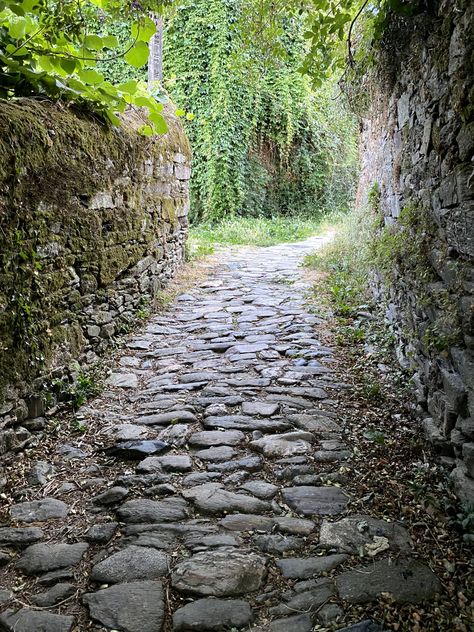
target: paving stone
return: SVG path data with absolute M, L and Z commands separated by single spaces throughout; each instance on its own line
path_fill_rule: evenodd
M 249 402 L 243 402 L 242 407 L 242 411 L 244 415 L 252 415 L 265 416 L 265 417 L 274 415 L 278 411 L 279 407 L 277 403 L 261 401 L 251 401 Z
M 333 549 L 350 553 L 356 553 L 373 557 L 377 551 L 381 541 L 386 543 L 386 548 L 398 552 L 410 552 L 412 545 L 409 534 L 405 528 L 396 523 L 377 519 L 367 515 L 353 515 L 335 522 L 324 520 L 321 525 L 319 545 L 323 548 Z
M 49 572 L 42 575 L 37 578 L 37 583 L 42 586 L 49 586 L 57 584 L 59 582 L 67 582 L 74 579 L 74 572 L 72 568 L 66 568 Z
M 89 528 L 87 532 L 83 536 L 86 541 L 97 543 L 105 543 L 109 541 L 113 536 L 118 526 L 118 522 L 110 522 L 106 523 L 96 524 Z
M 329 515 L 336 514 L 344 510 L 350 498 L 340 489 L 336 487 L 325 487 L 299 486 L 297 487 L 283 488 L 282 495 L 286 503 L 294 510 L 304 515 Z
M 31 599 L 35 605 L 42 607 L 50 607 L 72 596 L 76 592 L 77 588 L 73 584 L 67 583 L 58 583 L 46 592 L 31 596 Z
M 139 463 L 137 467 L 137 472 L 144 472 L 146 473 L 159 471 L 182 472 L 187 472 L 192 470 L 192 459 L 186 454 L 170 454 L 159 457 L 148 457 Z
M 117 441 L 126 441 L 130 440 L 143 438 L 147 433 L 147 429 L 135 424 L 124 423 L 124 424 L 117 425 L 112 428 L 111 431 Z
M 233 446 L 238 445 L 245 440 L 245 435 L 243 432 L 236 430 L 230 430 L 228 431 L 205 431 L 193 433 L 189 438 L 188 442 L 190 446 L 207 447 L 225 445 L 226 446 Z
M 252 610 L 247 602 L 240 600 L 224 600 L 208 598 L 209 599 L 201 599 L 188 604 L 176 611 L 173 616 L 173 631 L 176 632 L 218 632 L 229 628 L 236 629 L 247 627 L 252 619 Z
M 313 625 L 311 617 L 306 614 L 301 614 L 274 621 L 270 623 L 270 632 L 311 632 L 313 629 Z
M 436 593 L 441 591 L 441 585 L 438 579 L 429 567 L 416 560 L 388 560 L 375 561 L 372 565 L 345 572 L 336 578 L 338 593 L 342 600 L 352 603 L 363 603 L 373 601 L 383 593 L 390 593 L 395 602 L 404 603 L 417 603 L 430 598 Z
M 32 610 L 28 608 L 23 608 L 18 611 L 9 609 L 0 614 L 0 628 L 6 632 L 71 632 L 74 621 L 73 617 Z
M 136 580 L 142 580 L 155 579 L 163 576 L 168 573 L 168 558 L 166 554 L 161 551 L 155 549 L 131 545 L 113 554 L 95 565 L 92 569 L 90 577 L 92 581 L 100 583 L 115 583 L 130 582 Z
M 125 583 L 113 586 L 94 593 L 88 593 L 83 596 L 83 601 L 89 608 L 91 617 L 110 629 L 125 632 L 161 632 L 164 615 L 164 598 L 161 582 L 155 581 L 138 581 L 140 582 Z
M 242 415 L 229 415 L 225 416 L 210 416 L 204 419 L 204 427 L 211 428 L 234 429 L 248 431 L 255 430 L 259 430 L 263 432 L 274 432 L 283 431 L 289 428 L 289 423 L 283 420 L 259 419 L 250 416 Z
M 223 472 L 231 472 L 237 470 L 247 470 L 250 472 L 255 472 L 261 470 L 264 465 L 263 459 L 259 456 L 250 456 L 232 460 L 222 463 L 209 463 L 207 467 L 210 470 L 215 470 Z
M 138 387 L 138 376 L 133 373 L 112 373 L 108 379 L 106 383 L 110 386 L 123 388 L 130 389 L 134 389 Z
M 201 460 L 208 461 L 216 462 L 223 461 L 227 461 L 232 458 L 237 454 L 235 450 L 232 447 L 223 445 L 223 446 L 210 447 L 210 448 L 198 451 L 194 453 L 194 457 L 195 457 Z
M 6 589 L 0 587 L 0 606 L 2 606 L 11 601 L 13 597 L 13 593 L 10 590 Z
M 120 520 L 127 523 L 152 523 L 171 522 L 183 520 L 187 517 L 187 504 L 182 498 L 171 498 L 159 501 L 155 501 L 146 499 L 139 499 L 127 501 L 118 509 L 117 514 Z
M 266 574 L 265 559 L 250 551 L 230 549 L 218 549 L 210 551 L 198 553 L 178 564 L 173 571 L 171 578 L 172 586 L 181 592 L 209 596 L 237 596 L 257 591 L 261 586 Z
M 361 622 L 350 626 L 349 627 L 339 628 L 338 632 L 383 632 L 382 627 L 375 623 L 371 620 L 365 620 Z
M 304 430 L 320 434 L 334 433 L 341 432 L 341 427 L 332 419 L 323 415 L 314 413 L 316 414 L 292 414 L 287 417 L 289 421 L 298 427 Z
M 293 579 L 306 579 L 326 572 L 338 566 L 348 559 L 348 555 L 339 554 L 326 556 L 316 557 L 292 558 L 287 558 L 277 561 L 276 563 L 282 573 L 283 577 Z
M 12 506 L 10 512 L 12 519 L 19 522 L 40 522 L 55 519 L 64 518 L 69 512 L 69 507 L 62 501 L 52 498 L 47 497 L 39 500 L 23 502 Z
M 274 527 L 275 523 L 274 519 L 272 517 L 249 514 L 236 514 L 227 516 L 218 523 L 224 528 L 233 531 L 247 531 L 260 530 L 269 531 Z
M 188 410 L 173 410 L 168 412 L 157 414 L 141 416 L 136 418 L 136 423 L 143 425 L 167 425 L 173 423 L 193 423 L 197 421 L 196 415 Z
M 144 456 L 157 454 L 166 450 L 170 447 L 168 443 L 158 440 L 130 440 L 116 443 L 114 446 L 107 448 L 104 451 L 107 455 L 127 460 L 131 460 L 142 459 Z
M 206 483 L 206 484 L 188 489 L 182 492 L 183 497 L 192 501 L 198 509 L 206 513 L 215 514 L 237 511 L 252 513 L 257 513 L 270 509 L 270 505 L 266 502 L 247 495 L 235 493 L 224 489 L 223 485 L 219 483 Z
M 104 492 L 96 496 L 92 499 L 93 503 L 97 505 L 110 505 L 115 504 L 119 502 L 128 495 L 129 491 L 126 487 L 114 486 Z
M 55 473 L 55 469 L 51 464 L 44 461 L 37 461 L 31 468 L 27 474 L 27 480 L 28 484 L 33 486 L 40 485 L 45 485 L 49 479 L 53 477 Z
M 326 579 L 322 579 L 317 581 L 313 587 L 309 590 L 298 593 L 291 597 L 287 602 L 274 607 L 270 608 L 270 614 L 278 616 L 292 614 L 295 612 L 301 612 L 312 613 L 317 611 L 319 607 L 331 598 L 335 593 L 335 588 L 332 580 Z
M 17 563 L 17 568 L 27 575 L 39 574 L 44 572 L 58 569 L 73 566 L 79 563 L 89 546 L 87 543 L 80 542 L 75 544 L 48 544 L 40 543 L 31 545 L 26 549 Z
M 300 432 L 292 432 L 279 435 L 270 435 L 251 442 L 250 447 L 263 453 L 267 457 L 286 457 L 300 454 L 304 454 L 311 451 L 311 444 L 314 439 L 313 435 L 307 432 L 298 431 Z
M 41 540 L 44 536 L 43 530 L 38 527 L 26 527 L 22 528 L 4 527 L 0 527 L 0 545 L 15 546 L 24 546 Z
M 254 537 L 254 544 L 263 552 L 267 552 L 272 554 L 281 555 L 288 552 L 297 550 L 304 546 L 304 542 L 303 538 L 291 535 L 275 534 L 266 534 Z
M 270 499 L 274 497 L 279 489 L 277 486 L 262 480 L 254 480 L 246 483 L 241 486 L 241 489 L 249 492 L 255 496 L 261 499 Z

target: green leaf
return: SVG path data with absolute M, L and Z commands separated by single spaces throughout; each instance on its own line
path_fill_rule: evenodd
M 131 34 L 134 39 L 148 43 L 152 37 L 156 32 L 156 26 L 153 20 L 149 17 L 145 17 L 136 23 L 132 24 L 131 30 Z
M 149 125 L 143 125 L 138 129 L 138 133 L 144 136 L 152 136 L 154 132 L 153 133 L 153 128 Z
M 104 81 L 104 76 L 100 73 L 95 70 L 91 69 L 82 70 L 78 73 L 81 80 L 88 84 L 93 85 L 98 85 Z
M 12 38 L 16 39 L 20 39 L 24 37 L 26 28 L 26 18 L 21 18 L 11 22 L 8 27 L 8 31 Z
M 67 74 L 73 74 L 76 68 L 77 64 L 75 59 L 65 59 L 61 60 L 61 66 Z
M 149 49 L 147 44 L 142 41 L 138 41 L 124 56 L 125 61 L 136 68 L 140 68 L 146 64 L 148 60 L 149 54 Z
M 168 127 L 164 118 L 162 115 L 156 112 L 152 112 L 149 116 L 149 120 L 153 123 L 155 131 L 159 134 L 164 134 L 168 131 Z
M 102 38 L 102 43 L 104 48 L 108 48 L 110 49 L 117 48 L 119 44 L 117 37 L 112 35 L 107 35 Z
M 111 123 L 115 126 L 119 126 L 121 125 L 121 121 L 119 117 L 111 110 L 106 110 L 105 114 Z
M 131 80 L 129 81 L 124 83 L 118 84 L 117 89 L 121 91 L 130 95 L 135 94 L 137 90 L 138 82 L 137 80 Z
M 84 44 L 88 50 L 101 50 L 103 47 L 103 39 L 97 35 L 87 35 L 84 39 Z

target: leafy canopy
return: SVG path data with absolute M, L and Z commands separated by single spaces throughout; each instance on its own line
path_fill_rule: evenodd
M 118 115 L 130 105 L 148 108 L 148 122 L 140 130 L 143 135 L 166 132 L 166 124 L 162 112 L 164 103 L 150 94 L 145 83 L 134 79 L 113 85 L 96 66 L 122 58 L 132 67 L 140 68 L 147 63 L 149 52 L 148 43 L 156 29 L 154 21 L 149 16 L 149 11 L 162 12 L 169 0 L 164 0 L 159 6 L 152 0 L 142 0 L 130 3 L 126 0 L 0 0 L 0 98 L 42 95 L 70 100 L 80 104 L 90 104 L 115 126 L 121 124 Z M 101 23 L 113 22 L 119 19 L 126 23 L 129 31 L 125 46 L 113 35 L 99 35 L 89 29 L 90 15 L 95 12 L 99 17 Z

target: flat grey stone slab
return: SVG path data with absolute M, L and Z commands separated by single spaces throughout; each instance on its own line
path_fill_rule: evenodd
M 67 583 L 58 583 L 49 590 L 45 592 L 31 597 L 33 603 L 40 607 L 51 607 L 63 600 L 69 598 L 76 592 L 77 588 L 73 584 Z
M 73 616 L 66 616 L 45 612 L 37 611 L 26 608 L 23 608 L 18 611 L 9 609 L 0 614 L 0 628 L 6 632 L 71 632 L 74 621 Z
M 207 447 L 218 446 L 222 445 L 227 446 L 234 446 L 242 443 L 245 439 L 245 435 L 243 432 L 236 430 L 231 430 L 227 431 L 204 431 L 193 433 L 189 438 L 188 442 L 190 446 Z
M 295 551 L 302 548 L 305 543 L 304 539 L 300 537 L 292 535 L 276 534 L 262 534 L 254 537 L 254 543 L 262 552 L 280 555 L 291 551 Z
M 247 627 L 252 619 L 252 611 L 249 604 L 245 601 L 241 600 L 224 600 L 208 598 L 209 599 L 201 599 L 186 605 L 175 612 L 173 616 L 173 632 L 217 632 L 231 628 L 233 629 Z
M 188 410 L 174 410 L 168 412 L 150 415 L 144 415 L 135 419 L 135 423 L 142 425 L 167 425 L 173 423 L 193 423 L 197 421 L 196 415 Z
M 278 410 L 280 406 L 276 403 L 272 402 L 258 401 L 250 401 L 248 402 L 243 402 L 242 406 L 242 410 L 243 414 L 247 415 L 251 415 L 263 416 L 265 417 L 274 415 Z
M 415 560 L 387 560 L 379 560 L 368 566 L 362 567 L 343 573 L 336 578 L 337 589 L 341 599 L 353 603 L 363 603 L 375 600 L 383 593 L 389 593 L 395 602 L 404 603 L 417 603 L 432 598 L 436 593 L 441 591 L 441 584 L 436 576 L 429 567 Z
M 127 460 L 132 460 L 141 459 L 149 455 L 158 454 L 166 450 L 170 447 L 168 443 L 158 440 L 131 440 L 118 442 L 113 446 L 105 449 L 104 451 L 107 455 Z
M 290 424 L 283 420 L 257 419 L 253 417 L 244 415 L 230 415 L 226 416 L 209 416 L 203 421 L 205 428 L 213 428 L 234 429 L 247 431 L 258 430 L 265 432 L 275 432 L 287 430 Z
M 341 427 L 332 418 L 317 414 L 301 414 L 292 414 L 288 416 L 289 421 L 301 429 L 319 434 L 336 433 L 341 432 Z
M 262 453 L 267 457 L 288 457 L 296 455 L 308 453 L 312 448 L 311 444 L 315 437 L 309 432 L 297 431 L 299 432 L 291 432 L 283 434 L 270 435 L 251 442 L 250 447 Z
M 107 385 L 117 387 L 129 389 L 134 389 L 138 387 L 138 376 L 133 373 L 112 373 L 107 380 Z
M 210 447 L 206 449 L 200 450 L 194 453 L 195 457 L 201 460 L 214 462 L 227 461 L 233 458 L 237 453 L 231 446 L 222 446 Z
M 130 582 L 136 580 L 146 580 L 159 578 L 167 574 L 168 570 L 168 558 L 166 554 L 161 551 L 155 549 L 131 545 L 113 554 L 95 565 L 92 569 L 90 577 L 94 581 L 101 583 L 113 583 Z
M 42 539 L 44 535 L 43 531 L 38 527 L 26 527 L 22 528 L 2 527 L 0 530 L 0 545 L 15 546 L 23 546 L 31 544 Z
M 215 514 L 233 512 L 259 513 L 270 509 L 270 504 L 266 502 L 247 495 L 235 493 L 224 489 L 223 485 L 219 483 L 207 483 L 203 485 L 187 489 L 182 492 L 183 497 L 190 500 L 202 511 L 206 513 Z
M 312 618 L 306 614 L 301 614 L 277 620 L 270 623 L 270 632 L 312 632 L 313 628 Z
M 324 520 L 321 525 L 319 546 L 323 548 L 329 548 L 350 553 L 356 553 L 373 557 L 382 549 L 382 551 L 389 548 L 394 551 L 410 552 L 412 545 L 410 536 L 407 530 L 399 524 L 378 519 L 365 515 L 353 515 L 335 522 Z
M 260 587 L 266 574 L 265 559 L 250 551 L 230 549 L 218 549 L 211 551 L 198 553 L 178 564 L 173 571 L 171 579 L 173 587 L 181 592 L 209 596 L 237 596 L 257 591 Z
M 277 486 L 262 480 L 254 480 L 246 483 L 242 485 L 240 489 L 249 492 L 255 496 L 261 499 L 270 499 L 275 496 L 279 489 Z
M 94 593 L 88 593 L 83 596 L 83 601 L 89 608 L 91 617 L 98 621 L 109 629 L 118 630 L 122 632 L 161 632 L 164 615 L 164 600 L 161 582 L 155 581 L 142 581 L 116 585 Z
M 23 502 L 12 506 L 10 512 L 12 519 L 19 522 L 40 522 L 52 519 L 65 518 L 69 511 L 69 507 L 63 502 L 54 498 L 47 497 L 39 500 Z
M 57 569 L 73 566 L 79 563 L 89 546 L 86 542 L 72 544 L 48 544 L 40 543 L 29 546 L 25 551 L 17 563 L 17 568 L 27 575 L 31 575 L 38 574 Z
M 300 486 L 296 487 L 283 488 L 282 495 L 286 503 L 293 509 L 299 513 L 305 515 L 329 515 L 336 514 L 344 510 L 349 501 L 348 495 L 336 487 L 325 487 Z
M 294 612 L 304 612 L 308 613 L 317 611 L 319 607 L 332 597 L 335 593 L 334 583 L 328 579 L 322 579 L 316 581 L 314 585 L 309 590 L 298 593 L 291 597 L 288 601 L 270 609 L 270 614 L 280 616 L 294 614 Z
M 188 454 L 169 454 L 157 457 L 152 456 L 146 458 L 137 465 L 137 472 L 144 472 L 146 473 L 163 471 L 178 472 L 188 472 L 192 470 L 192 460 Z
M 185 501 L 179 498 L 171 498 L 158 501 L 143 499 L 131 500 L 126 502 L 118 509 L 117 514 L 120 520 L 127 523 L 150 523 L 173 522 L 184 520 L 187 516 L 187 505 Z
M 293 558 L 287 558 L 277 561 L 276 563 L 284 577 L 294 579 L 307 579 L 311 577 L 316 576 L 333 569 L 348 559 L 348 556 L 343 554 L 336 554 L 334 555 L 315 557 Z

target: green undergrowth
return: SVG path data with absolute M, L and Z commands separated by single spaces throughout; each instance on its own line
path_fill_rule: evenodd
M 321 229 L 322 222 L 321 218 L 279 216 L 270 218 L 236 217 L 230 217 L 215 223 L 202 223 L 190 228 L 188 243 L 188 257 L 192 259 L 214 253 L 214 246 L 246 245 L 255 246 L 270 246 L 282 243 L 300 241 L 318 233 Z

